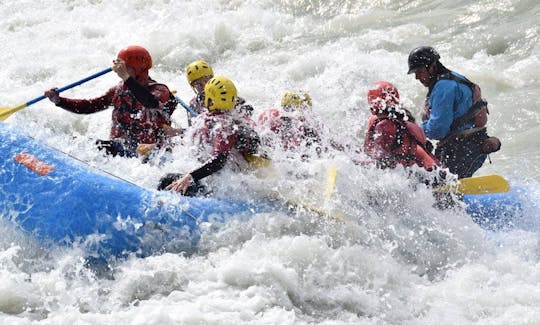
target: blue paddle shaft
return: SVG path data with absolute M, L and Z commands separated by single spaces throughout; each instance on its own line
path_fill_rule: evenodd
M 101 71 L 85 78 L 73 83 L 63 87 L 56 90 L 57 94 L 64 91 L 75 87 L 86 82 L 94 79 L 112 71 L 111 67 L 106 69 Z M 42 95 L 27 102 L 25 106 L 29 106 L 46 98 L 44 95 Z
M 194 110 L 181 99 L 177 96 L 175 96 L 177 100 L 181 105 L 182 106 L 194 117 L 198 115 Z

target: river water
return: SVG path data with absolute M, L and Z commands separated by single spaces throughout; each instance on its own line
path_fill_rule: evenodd
M 540 322 L 540 256 L 538 211 L 526 211 L 529 226 L 502 232 L 488 232 L 475 225 L 463 210 L 440 211 L 432 208 L 433 198 L 427 189 L 410 192 L 410 185 L 401 171 L 383 172 L 353 165 L 345 155 L 336 155 L 331 162 L 339 169 L 333 210 L 340 219 L 319 217 L 305 212 L 256 215 L 247 222 L 234 222 L 203 236 L 199 250 L 189 255 L 178 252 L 143 259 L 131 258 L 116 263 L 114 279 L 98 277 L 84 267 L 78 248 L 44 249 L 6 224 L 0 225 L 0 324 L 536 324 Z M 365 92 L 378 80 L 389 80 L 399 88 L 403 103 L 418 116 L 427 90 L 407 72 L 408 51 L 419 45 L 432 45 L 440 52 L 442 62 L 480 85 L 490 107 L 489 133 L 502 139 L 502 148 L 476 174 L 481 175 L 496 173 L 538 195 L 540 178 L 540 114 L 536 106 L 540 95 L 540 3 L 531 0 L 429 1 L 204 0 L 200 1 L 133 0 L 117 1 L 78 0 L 50 1 L 1 0 L 0 21 L 3 66 L 0 81 L 1 106 L 16 106 L 42 94 L 44 89 L 66 85 L 108 67 L 120 48 L 134 43 L 147 47 L 153 56 L 152 77 L 174 89 L 185 102 L 193 96 L 184 75 L 185 65 L 200 58 L 211 63 L 216 73 L 230 77 L 236 84 L 240 94 L 254 106 L 256 114 L 278 105 L 283 91 L 299 89 L 308 91 L 314 101 L 313 114 L 325 124 L 337 141 L 361 145 L 368 117 Z M 109 136 L 110 110 L 84 117 L 63 111 L 45 100 L 19 111 L 5 121 L 32 136 L 98 168 L 150 188 L 165 171 L 187 171 L 198 164 L 179 152 L 174 154 L 174 161 L 161 166 L 100 156 L 93 147 L 93 140 Z M 114 72 L 63 93 L 68 97 L 88 98 L 100 95 L 119 80 Z M 226 189 L 254 199 L 269 184 L 252 182 L 255 190 L 247 191 L 226 172 Z M 288 167 L 300 173 L 312 174 L 330 162 L 317 160 Z M 173 116 L 176 126 L 186 126 L 186 113 L 179 107 Z M 272 186 L 295 187 L 294 180 L 278 178 Z

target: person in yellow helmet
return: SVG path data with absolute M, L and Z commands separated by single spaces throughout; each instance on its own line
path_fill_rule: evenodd
M 310 96 L 307 92 L 301 91 L 296 92 L 288 91 L 283 94 L 281 101 L 281 106 L 285 111 L 290 112 L 298 110 L 307 110 L 312 109 L 313 103 L 312 105 L 312 100 Z
M 196 60 L 187 65 L 185 69 L 186 78 L 188 83 L 196 95 L 189 101 L 189 107 L 185 107 L 183 102 L 180 102 L 187 110 L 188 125 L 191 127 L 196 117 L 208 113 L 208 110 L 204 103 L 205 101 L 205 86 L 209 80 L 214 77 L 214 71 L 211 65 L 206 60 Z M 240 97 L 236 97 L 235 107 L 237 111 L 243 113 L 247 121 L 254 125 L 256 124 L 251 119 L 253 108 L 251 105 L 246 104 L 245 100 Z M 137 148 L 138 156 L 143 158 L 143 161 L 148 161 L 148 158 L 156 153 L 155 144 L 151 144 L 147 145 L 142 145 Z M 184 128 L 176 132 L 177 134 L 182 135 L 187 131 Z
M 214 77 L 214 72 L 210 64 L 203 60 L 198 60 L 189 64 L 186 68 L 186 77 L 188 82 L 195 94 L 189 103 L 189 105 L 197 114 L 201 114 L 207 110 L 204 104 L 205 96 L 205 85 L 210 79 Z M 237 97 L 235 105 L 238 111 L 249 117 L 252 115 L 253 107 L 246 103 L 245 99 L 241 97 Z M 192 115 L 188 113 L 188 119 L 191 125 L 192 119 Z
M 195 93 L 195 97 L 193 97 L 189 103 L 190 107 L 198 114 L 206 112 L 206 108 L 204 106 L 204 89 L 206 84 L 210 79 L 214 77 L 214 73 L 212 67 L 205 61 L 201 60 L 197 60 L 189 64 L 186 68 L 186 77 L 189 84 Z
M 244 160 L 246 156 L 257 153 L 259 143 L 259 139 L 257 134 L 243 116 L 236 113 L 237 89 L 233 82 L 228 78 L 221 76 L 215 76 L 206 82 L 204 89 L 205 96 L 204 101 L 204 108 L 209 112 L 198 115 L 190 134 L 192 142 L 199 147 L 199 160 L 204 161 L 202 166 L 186 174 L 167 174 L 160 181 L 158 189 L 178 192 L 184 195 L 192 196 L 201 194 L 200 180 L 221 170 L 228 162 L 235 163 Z
M 274 148 L 276 144 L 286 151 L 299 152 L 321 142 L 317 126 L 315 121 L 311 120 L 306 112 L 312 111 L 312 101 L 310 96 L 307 92 L 301 91 L 287 91 L 282 96 L 280 109 L 275 108 L 271 108 L 261 113 L 258 118 L 258 124 L 264 134 L 263 143 Z M 274 136 L 277 135 L 277 142 Z

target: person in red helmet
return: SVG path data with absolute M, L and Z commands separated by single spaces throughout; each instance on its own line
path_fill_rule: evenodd
M 149 71 L 152 66 L 152 59 L 150 54 L 145 48 L 135 45 L 131 45 L 119 51 L 117 57 L 113 62 L 112 70 L 122 79 L 117 85 L 111 88 L 102 96 L 91 99 L 71 99 L 59 96 L 54 87 L 43 94 L 57 106 L 74 113 L 81 114 L 90 114 L 102 111 L 112 106 L 112 124 L 109 140 L 96 140 L 97 148 L 112 156 L 136 157 L 136 150 L 138 145 L 154 143 L 158 146 L 163 146 L 171 134 L 171 116 L 177 105 L 176 99 L 167 86 L 153 80 L 149 75 Z
M 441 165 L 438 161 L 425 146 L 427 142 L 426 136 L 421 128 L 413 122 L 414 120 L 410 113 L 400 105 L 399 93 L 397 88 L 392 83 L 385 81 L 378 81 L 374 88 L 368 91 L 367 101 L 372 114 L 369 120 L 367 131 L 365 136 L 364 147 L 365 153 L 375 161 L 378 167 L 383 168 L 394 168 L 398 165 L 402 165 L 406 167 L 417 165 L 429 171 Z

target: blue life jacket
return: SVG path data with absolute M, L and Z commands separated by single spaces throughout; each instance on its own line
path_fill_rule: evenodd
M 474 127 L 474 122 L 469 120 L 460 125 L 452 124 L 457 120 L 465 115 L 473 105 L 473 91 L 471 87 L 472 83 L 468 84 L 466 78 L 459 74 L 454 72 L 439 75 L 431 84 L 426 99 L 426 104 L 430 113 L 429 119 L 423 122 L 421 126 L 428 138 L 439 140 L 443 139 L 452 134 Z

